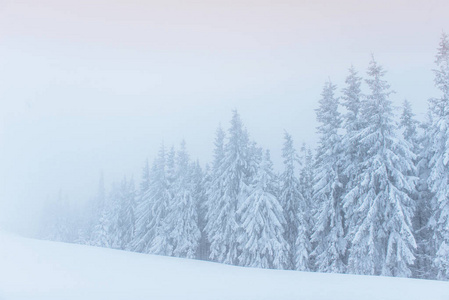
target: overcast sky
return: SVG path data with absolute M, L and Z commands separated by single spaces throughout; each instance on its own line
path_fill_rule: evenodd
M 442 31 L 449 31 L 449 1 L 362 1 L 264 1 L 207 1 L 67 0 L 41 1 L 0 0 L 0 224 L 24 231 L 33 228 L 43 202 L 47 199 L 55 199 L 60 189 L 72 201 L 82 202 L 95 193 L 100 171 L 104 171 L 107 185 L 125 175 L 135 175 L 137 182 L 145 158 L 152 159 L 162 141 L 169 146 L 185 138 L 192 157 L 206 164 L 211 158 L 215 128 L 221 123 L 227 129 L 232 109 L 238 109 L 251 135 L 260 145 L 271 149 L 274 162 L 279 165 L 284 129 L 291 133 L 298 148 L 303 141 L 313 146 L 315 142 L 315 111 L 323 84 L 329 78 L 341 89 L 351 63 L 364 75 L 372 52 L 388 72 L 387 78 L 396 92 L 392 98 L 398 106 L 405 97 L 410 100 L 417 115 L 425 114 L 428 98 L 439 94 L 433 85 L 433 61 Z

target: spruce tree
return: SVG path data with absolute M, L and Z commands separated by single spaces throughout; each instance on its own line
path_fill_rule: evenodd
M 414 210 L 414 203 L 410 196 L 415 190 L 415 177 L 408 175 L 414 172 L 414 167 L 413 163 L 414 155 L 410 150 L 410 145 L 399 136 L 395 135 L 395 125 L 393 121 L 393 114 L 392 103 L 389 97 L 391 93 L 389 84 L 384 80 L 385 71 L 373 58 L 369 65 L 367 83 L 371 92 L 363 102 L 362 113 L 362 118 L 366 121 L 359 131 L 360 141 L 359 147 L 365 155 L 360 161 L 359 173 L 355 176 L 356 183 L 349 184 L 351 188 L 344 198 L 346 208 L 353 207 L 350 211 L 348 222 L 350 226 L 348 235 L 351 239 L 349 253 L 348 268 L 350 273 L 373 275 L 410 276 L 411 272 L 410 267 L 415 258 L 413 254 L 416 245 L 412 230 L 412 221 Z
M 449 173 L 448 169 L 449 163 L 449 39 L 447 35 L 443 33 L 439 47 L 435 62 L 438 67 L 434 70 L 435 78 L 435 84 L 442 94 L 440 98 L 432 99 L 430 101 L 433 120 L 429 130 L 430 141 L 429 156 L 429 170 L 428 183 L 430 190 L 433 194 L 431 203 L 432 213 L 432 217 L 429 224 L 434 233 L 435 251 L 434 265 L 436 269 L 438 279 L 445 280 L 449 280 Z
M 288 265 L 288 243 L 283 237 L 286 220 L 285 220 L 282 207 L 273 191 L 276 190 L 276 180 L 272 167 L 268 150 L 263 157 L 258 168 L 257 173 L 251 183 L 248 197 L 240 203 L 237 214 L 241 216 L 241 224 L 244 234 L 240 235 L 238 240 L 241 246 L 239 261 L 240 265 L 253 267 L 283 269 Z
M 237 212 L 238 204 L 247 197 L 248 185 L 251 178 L 250 173 L 249 138 L 237 111 L 234 111 L 229 132 L 229 139 L 224 148 L 224 154 L 221 160 L 217 161 L 219 165 L 214 168 L 214 177 L 208 192 L 209 206 L 206 229 L 210 246 L 210 259 L 220 262 L 231 264 L 238 264 L 239 245 L 237 239 L 240 232 L 240 221 Z M 216 155 L 219 150 L 216 145 Z
M 197 258 L 201 260 L 209 260 L 209 250 L 210 246 L 207 239 L 207 233 L 205 228 L 206 224 L 206 218 L 208 209 L 207 202 L 207 188 L 210 182 L 210 170 L 207 164 L 204 173 L 198 160 L 192 164 L 192 171 L 193 197 L 195 201 L 196 208 L 198 212 L 198 227 L 200 231 L 200 237 L 197 255 Z
M 284 134 L 284 145 L 282 150 L 282 154 L 284 166 L 284 170 L 280 177 L 280 183 L 281 187 L 279 201 L 283 208 L 284 214 L 286 220 L 285 225 L 285 232 L 284 237 L 289 246 L 288 264 L 287 268 L 291 269 L 308 270 L 308 259 L 310 249 L 308 239 L 309 230 L 308 226 L 307 213 L 304 209 L 308 209 L 303 196 L 300 190 L 300 184 L 295 172 L 295 167 L 298 163 L 298 158 L 293 145 L 293 141 L 291 135 L 286 132 Z M 296 249 L 296 240 L 300 241 L 298 252 Z M 297 261 L 299 262 L 297 266 Z
M 110 222 L 108 213 L 106 209 L 104 209 L 100 215 L 100 219 L 98 221 L 97 225 L 95 226 L 94 237 L 92 241 L 92 245 L 100 247 L 110 248 L 112 247 L 112 243 L 110 235 Z
M 430 174 L 429 163 L 433 155 L 432 147 L 433 148 L 431 135 L 432 129 L 433 119 L 431 111 L 429 109 L 425 122 L 421 123 L 422 133 L 418 137 L 418 149 L 419 149 L 416 166 L 419 179 L 417 186 L 418 197 L 414 223 L 415 227 L 415 237 L 417 241 L 417 258 L 414 270 L 414 277 L 429 279 L 436 279 L 434 260 L 436 245 L 433 235 L 434 227 L 432 205 L 433 195 L 429 187 L 429 176 Z
M 315 218 L 316 222 L 311 239 L 314 246 L 313 254 L 317 270 L 321 272 L 345 272 L 345 266 L 344 258 L 346 245 L 345 244 L 345 238 L 342 203 L 343 184 L 342 181 L 342 170 L 341 156 L 342 152 L 341 137 L 338 132 L 341 126 L 341 117 L 338 111 L 339 101 L 334 95 L 336 88 L 329 80 L 324 86 L 319 108 L 317 111 L 317 118 L 320 124 L 318 130 L 320 137 L 316 158 L 316 168 L 314 180 L 314 187 L 313 202 L 317 203 L 319 208 L 316 213 Z
M 342 137 L 342 182 L 344 186 L 344 193 L 351 191 L 357 187 L 358 183 L 357 175 L 361 173 L 362 160 L 364 159 L 365 154 L 360 146 L 362 137 L 361 130 L 366 122 L 362 115 L 362 107 L 364 95 L 361 90 L 362 79 L 352 65 L 345 80 L 345 87 L 342 91 L 342 106 L 345 107 L 346 112 L 343 116 L 343 121 L 342 126 L 346 133 Z M 348 245 L 355 238 L 350 235 L 354 232 L 348 229 L 356 226 L 356 218 L 355 206 L 349 205 L 344 208 L 345 220 L 344 229 L 347 234 L 346 239 Z M 345 254 L 345 260 L 347 260 L 347 251 Z
M 140 186 L 139 194 L 136 206 L 135 219 L 135 236 L 133 241 L 130 247 L 133 251 L 139 252 L 148 253 L 150 248 L 151 242 L 154 236 L 154 232 L 152 226 L 151 198 L 151 189 L 150 191 L 151 183 L 151 175 L 148 160 L 147 159 L 142 170 L 142 176 Z
M 121 182 L 120 191 L 120 210 L 118 218 L 118 224 L 120 241 L 120 249 L 129 250 L 133 241 L 135 237 L 136 229 L 136 202 L 135 189 L 133 180 L 128 181 L 125 177 Z
M 177 168 L 173 185 L 173 196 L 167 218 L 171 233 L 171 237 L 173 245 L 173 255 L 178 257 L 195 258 L 197 254 L 201 234 L 198 225 L 198 213 L 197 206 L 193 197 L 194 182 L 193 181 L 189 158 L 184 141 L 182 141 L 180 149 L 177 154 Z
M 432 264 L 429 255 L 430 251 L 429 244 L 431 243 L 430 238 L 431 234 L 428 225 L 430 215 L 429 198 L 429 193 L 426 182 L 428 175 L 428 161 L 425 157 L 422 147 L 424 144 L 428 145 L 425 136 L 419 137 L 418 132 L 419 121 L 415 120 L 411 105 L 408 100 L 403 100 L 402 113 L 400 117 L 400 127 L 404 139 L 411 145 L 411 150 L 417 155 L 414 161 L 416 168 L 416 174 L 409 174 L 411 175 L 418 176 L 418 180 L 416 188 L 416 192 L 411 195 L 415 203 L 416 208 L 413 220 L 413 225 L 417 248 L 415 255 L 416 257 L 412 272 L 414 277 L 421 278 L 430 278 Z
M 118 224 L 119 204 L 119 188 L 118 184 L 114 182 L 110 191 L 108 195 L 105 199 L 104 205 L 97 223 L 95 229 L 93 245 L 102 247 L 113 248 L 119 248 L 119 239 L 120 241 L 119 233 L 117 225 Z
M 150 227 L 154 234 L 149 251 L 150 253 L 154 254 L 170 256 L 173 254 L 173 246 L 170 231 L 170 225 L 167 217 L 169 213 L 172 197 L 171 186 L 173 182 L 174 172 L 174 149 L 172 148 L 167 156 L 164 145 L 162 145 L 159 152 L 152 170 L 152 178 L 149 191 L 150 195 L 150 206 L 152 217 Z

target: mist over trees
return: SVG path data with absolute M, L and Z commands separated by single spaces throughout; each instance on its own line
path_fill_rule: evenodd
M 449 280 L 449 37 L 443 33 L 436 55 L 434 74 L 435 85 L 440 91 L 440 97 L 429 100 L 428 119 L 422 123 L 415 120 L 410 103 L 404 100 L 400 113 L 396 113 L 390 96 L 393 92 L 385 78 L 386 70 L 372 57 L 364 78 L 352 66 L 341 90 L 329 80 L 324 84 L 317 110 L 319 144 L 313 154 L 304 144 L 298 151 L 290 134 L 285 131 L 282 152 L 283 165 L 280 174 L 274 171 L 269 151 L 252 140 L 238 112 L 234 110 L 228 130 L 217 129 L 214 144 L 214 160 L 203 168 L 189 157 L 186 141 L 182 141 L 177 148 L 162 145 L 152 164 L 146 163 L 136 185 L 133 178 L 124 178 L 107 192 L 101 177 L 97 195 L 75 219 L 62 195 L 54 206 L 48 207 L 43 218 L 42 236 L 49 239 L 154 254 L 206 260 L 242 266 L 278 269 L 408 277 Z M 367 93 L 362 94 L 362 87 L 366 87 Z

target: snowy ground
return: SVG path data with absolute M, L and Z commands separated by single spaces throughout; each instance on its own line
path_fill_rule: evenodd
M 301 300 L 331 299 L 336 300 L 366 299 L 385 300 L 390 299 L 449 300 L 449 283 L 445 282 L 379 277 L 325 274 L 290 271 L 267 270 L 237 267 L 199 261 L 147 255 L 85 246 L 21 238 L 0 232 L 0 300 L 21 299 L 81 299 L 85 300 L 114 299 L 134 300 L 139 299 L 186 299 L 261 300 L 265 299 L 276 300 L 292 299 Z

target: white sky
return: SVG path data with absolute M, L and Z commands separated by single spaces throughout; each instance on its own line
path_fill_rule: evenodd
M 412 103 L 417 115 L 425 114 L 428 98 L 439 94 L 433 86 L 433 62 L 441 32 L 449 30 L 449 1 L 244 1 L 115 1 L 111 0 L 51 1 L 0 1 L 0 224 L 18 225 L 22 231 L 32 228 L 43 201 L 55 198 L 60 188 L 73 201 L 84 201 L 95 192 L 100 171 L 104 171 L 107 184 L 125 175 L 139 177 L 144 159 L 153 157 L 162 141 L 167 145 L 178 144 L 184 137 L 193 158 L 199 158 L 202 163 L 210 161 L 215 129 L 220 122 L 227 128 L 232 109 L 238 109 L 253 138 L 261 145 L 272 150 L 273 159 L 279 166 L 284 128 L 293 134 L 297 148 L 304 141 L 312 145 L 315 141 L 315 111 L 323 83 L 329 78 L 342 89 L 349 65 L 353 64 L 364 75 L 371 53 L 388 71 L 387 78 L 396 92 L 392 97 L 398 105 L 407 97 Z

